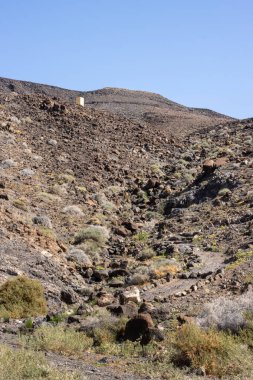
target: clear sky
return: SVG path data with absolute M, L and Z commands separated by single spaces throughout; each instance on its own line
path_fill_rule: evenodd
M 42 0 L 0 0 L 0 32 L 1 40 L 0 61 L 0 76 L 54 85 L 72 89 L 91 90 L 106 87 L 118 87 L 156 92 L 184 105 L 208 108 L 240 118 L 253 117 L 253 0 L 247 0 Z

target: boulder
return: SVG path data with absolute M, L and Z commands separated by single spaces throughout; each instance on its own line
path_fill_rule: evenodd
M 150 314 L 146 314 L 142 313 L 144 314 L 139 314 L 129 320 L 126 324 L 124 338 L 126 340 L 135 341 L 142 337 L 148 330 L 149 328 L 153 328 L 154 324 Z
M 120 296 L 120 302 L 121 304 L 125 304 L 130 301 L 137 303 L 137 304 L 141 302 L 140 292 L 138 288 L 137 287 L 133 287 L 131 290 L 127 290 L 123 292 Z
M 94 271 L 92 276 L 93 278 L 96 282 L 100 282 L 104 280 L 107 280 L 109 278 L 109 274 L 108 270 L 104 269 L 100 270 L 96 270 Z
M 61 299 L 64 303 L 69 304 L 75 304 L 73 303 L 77 302 L 77 296 L 75 292 L 70 288 L 65 288 L 67 289 L 62 289 L 61 294 Z
M 112 294 L 108 293 L 102 295 L 100 296 L 102 297 L 98 298 L 97 303 L 98 306 L 103 307 L 107 306 L 113 303 L 114 299 L 114 296 Z
M 138 308 L 135 302 L 128 302 L 127 304 L 123 305 L 111 305 L 106 308 L 113 314 L 117 316 L 125 316 L 129 318 L 131 318 L 135 316 L 138 312 Z
M 51 229 L 52 228 L 52 224 L 50 219 L 48 218 L 50 217 L 44 216 L 34 216 L 32 220 L 35 225 L 40 225 L 47 228 Z

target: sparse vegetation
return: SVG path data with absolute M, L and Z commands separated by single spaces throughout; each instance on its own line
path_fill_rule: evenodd
M 4 346 L 0 346 L 0 380 L 45 380 L 85 380 L 83 376 L 81 377 L 77 372 L 72 372 L 60 371 L 50 366 L 42 353 L 25 350 L 12 350 Z
M 224 188 L 220 190 L 219 189 L 218 196 L 222 197 L 231 193 L 231 190 L 227 188 Z
M 246 322 L 246 327 L 240 329 L 239 332 L 239 342 L 241 342 L 249 347 L 252 352 L 253 350 L 253 311 L 248 311 L 244 313 L 244 315 Z
M 236 268 L 239 265 L 246 262 L 247 261 L 253 256 L 253 250 L 240 250 L 236 253 L 234 262 L 233 262 L 226 267 L 227 270 Z
M 250 355 L 246 347 L 239 346 L 233 337 L 223 332 L 218 332 L 214 330 L 202 330 L 194 324 L 186 324 L 179 329 L 175 336 L 175 344 L 176 352 L 173 358 L 174 363 L 179 366 L 188 366 L 194 369 L 203 368 L 207 375 L 211 375 L 220 378 L 224 377 L 231 378 L 235 375 L 241 374 L 245 371 L 250 370 Z
M 178 271 L 179 270 L 177 265 L 171 264 L 167 264 L 169 265 L 161 265 L 156 268 L 150 270 L 152 271 L 150 272 L 152 277 L 157 279 L 165 277 L 168 274 L 176 274 Z
M 0 287 L 0 316 L 7 316 L 13 318 L 22 318 L 31 316 L 35 317 L 36 316 L 45 315 L 47 312 L 47 307 L 46 300 L 44 296 L 43 288 L 39 281 L 37 280 L 30 279 L 24 276 L 19 276 L 15 278 L 8 280 Z
M 38 201 L 51 202 L 49 203 L 54 202 L 60 202 L 61 200 L 62 199 L 58 196 L 50 193 L 44 192 L 39 192 L 36 197 Z
M 141 242 L 144 243 L 148 241 L 149 237 L 149 233 L 146 231 L 141 231 L 139 232 L 133 236 L 133 240 L 137 242 Z
M 70 174 L 64 173 L 65 174 L 60 174 L 58 177 L 58 182 L 59 184 L 68 183 L 68 184 L 73 183 L 75 182 L 75 178 L 74 176 Z
M 252 293 L 250 292 L 244 295 L 236 297 L 237 298 L 233 300 L 227 299 L 223 297 L 216 300 L 204 306 L 203 310 L 198 319 L 198 322 L 203 328 L 212 327 L 216 328 L 220 330 L 229 331 L 236 333 L 241 329 L 247 327 L 246 313 L 253 312 Z
M 39 225 L 38 230 L 41 234 L 42 235 L 49 238 L 53 240 L 56 240 L 56 236 L 53 230 L 50 228 L 42 226 L 40 226 Z
M 75 235 L 74 240 L 74 244 L 80 244 L 86 241 L 87 240 L 91 240 L 95 242 L 98 246 L 102 246 L 105 244 L 109 237 L 109 235 L 108 231 L 105 227 L 90 225 L 90 226 L 80 231 Z
M 124 331 L 124 329 L 127 319 L 122 317 L 113 323 L 109 321 L 102 326 L 94 329 L 94 338 L 95 344 L 98 348 L 96 350 L 100 352 L 104 352 L 108 349 L 108 345 L 118 343 L 121 339 L 123 335 Z
M 39 350 L 50 351 L 67 356 L 74 356 L 81 357 L 84 351 L 92 347 L 93 339 L 81 332 L 78 332 L 73 329 L 69 328 L 67 329 L 62 326 L 58 325 L 59 326 L 44 326 L 40 327 L 36 330 L 32 336 L 24 336 L 20 338 L 27 348 L 28 347 L 34 350 Z
M 157 163 L 153 164 L 150 167 L 151 173 L 153 174 L 157 174 L 161 176 L 165 175 L 164 174 L 162 170 L 161 169 L 161 165 Z
M 76 205 L 70 205 L 65 207 L 64 207 L 62 211 L 62 212 L 66 214 L 75 216 L 80 217 L 84 215 L 84 214 L 80 207 Z
M 23 199 L 16 199 L 15 201 L 14 199 L 13 206 L 24 211 L 28 211 L 28 204 L 27 200 Z
M 122 370 L 144 374 L 147 378 L 169 380 L 195 379 L 197 373 L 215 379 L 233 380 L 252 379 L 253 337 L 253 305 L 252 301 L 253 269 L 252 235 L 253 236 L 252 120 L 230 121 L 207 110 L 196 110 L 164 102 L 160 97 L 135 92 L 131 102 L 131 116 L 128 112 L 127 90 L 99 90 L 99 104 L 94 100 L 92 109 L 86 104 L 83 109 L 66 100 L 72 93 L 63 91 L 65 101 L 61 99 L 61 89 L 53 90 L 49 87 L 44 88 L 42 96 L 38 95 L 39 85 L 33 90 L 33 84 L 24 87 L 25 95 L 19 94 L 23 87 L 22 83 L 16 83 L 12 90 L 0 95 L 1 102 L 6 104 L 1 111 L 0 165 L 1 279 L 13 278 L 0 288 L 1 341 L 17 344 L 15 350 L 19 349 L 21 341 L 29 353 L 25 371 L 17 358 L 15 363 L 21 370 L 8 373 L 1 369 L 5 379 L 57 379 L 66 376 L 34 361 L 40 351 L 57 366 L 95 368 L 92 378 L 102 377 L 106 365 L 106 377 L 110 378 L 110 371 L 122 378 Z M 123 329 L 126 322 L 119 315 L 132 317 L 138 312 L 151 314 L 154 324 L 133 342 L 124 341 Z M 43 279 L 49 308 L 46 318 L 47 306 L 41 285 L 40 291 L 34 289 L 35 282 L 15 276 L 22 272 Z M 109 100 L 108 111 L 95 110 Z M 32 116 L 32 120 L 17 119 L 23 115 Z M 92 92 L 87 95 L 95 99 L 98 94 Z M 121 118 L 121 107 L 126 107 Z M 0 349 L 1 358 L 6 354 Z

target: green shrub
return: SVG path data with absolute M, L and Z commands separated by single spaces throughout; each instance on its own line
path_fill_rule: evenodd
M 58 314 L 52 315 L 50 318 L 49 322 L 55 325 L 59 324 L 59 323 L 63 322 L 68 318 L 69 314 L 70 313 L 60 313 Z
M 20 338 L 23 343 L 28 347 L 32 349 L 39 350 L 50 351 L 67 356 L 74 356 L 81 357 L 84 351 L 91 347 L 93 343 L 93 339 L 81 332 L 78 332 L 70 328 L 67 329 L 62 326 L 42 326 L 37 329 L 31 337 L 24 336 Z
M 206 374 L 220 378 L 229 376 L 230 380 L 235 375 L 242 373 L 248 369 L 251 361 L 250 355 L 246 348 L 238 344 L 232 336 L 223 332 L 218 332 L 215 330 L 202 330 L 194 324 L 186 324 L 179 329 L 175 337 L 175 343 L 176 352 L 173 358 L 174 363 L 182 367 L 189 366 L 194 369 L 201 368 L 205 368 Z
M 27 200 L 23 199 L 16 199 L 15 201 L 14 199 L 13 206 L 20 209 L 24 211 L 28 211 L 28 207 Z
M 244 314 L 244 315 L 246 323 L 244 328 L 240 329 L 239 334 L 239 339 L 243 344 L 247 344 L 248 347 L 252 350 L 253 350 L 253 312 L 251 311 L 249 311 Z
M 153 258 L 155 255 L 155 251 L 150 247 L 144 247 L 141 252 L 138 256 L 137 258 L 143 261 L 146 260 Z
M 41 234 L 42 235 L 49 238 L 53 240 L 56 240 L 56 236 L 54 232 L 53 230 L 52 232 L 52 229 L 42 226 L 40 226 L 39 225 L 38 230 Z
M 87 240 L 91 240 L 95 242 L 99 246 L 103 246 L 106 242 L 108 240 L 109 236 L 108 230 L 104 227 L 98 226 L 92 226 L 92 225 L 80 231 L 75 235 L 74 240 L 74 244 L 80 244 L 86 241 Z
M 47 314 L 47 307 L 46 300 L 44 296 L 43 288 L 40 282 L 36 280 L 30 279 L 24 276 L 19 276 L 17 277 L 6 281 L 0 288 L 0 316 L 3 317 L 7 316 L 11 318 L 23 318 L 33 316 L 33 317 Z
M 141 231 L 139 232 L 133 236 L 133 240 L 137 242 L 147 242 L 149 238 L 149 233 L 146 231 Z
M 50 367 L 42 353 L 20 350 L 12 350 L 4 346 L 0 346 L 0 380 L 45 380 L 84 380 L 84 378 L 79 376 L 77 373 L 73 373 L 62 372 Z
M 33 320 L 30 318 L 28 318 L 25 322 L 25 328 L 28 329 L 32 329 L 33 327 Z
M 102 346 L 105 344 L 109 344 L 116 343 L 122 338 L 127 320 L 128 319 L 123 317 L 119 319 L 116 322 L 112 323 L 109 322 L 102 326 L 94 329 L 94 339 L 97 346 Z

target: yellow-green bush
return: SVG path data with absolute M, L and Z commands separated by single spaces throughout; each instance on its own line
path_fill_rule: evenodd
M 143 242 L 143 243 L 148 241 L 149 237 L 149 233 L 146 231 L 141 231 L 137 233 L 133 236 L 133 240 L 137 242 Z
M 13 279 L 7 280 L 0 288 L 0 317 L 20 318 L 32 316 L 33 317 L 47 314 L 47 306 L 43 288 L 40 282 L 37 280 L 30 279 L 24 276 L 18 276 Z
M 213 330 L 203 330 L 193 324 L 186 324 L 177 331 L 175 338 L 175 343 L 176 352 L 173 358 L 174 363 L 180 366 L 189 366 L 195 369 L 203 367 L 208 375 L 215 376 L 219 378 L 226 377 L 233 378 L 233 376 L 239 374 L 248 369 L 252 359 L 245 346 L 240 345 L 232 336 L 226 333 Z
M 110 321 L 102 326 L 94 329 L 94 333 L 95 341 L 96 345 L 102 345 L 106 343 L 116 343 L 123 336 L 126 323 L 128 319 L 124 317 L 123 317 L 112 323 Z
M 252 350 L 253 350 L 253 312 L 251 311 L 249 311 L 244 313 L 245 321 L 245 327 L 240 329 L 239 334 L 239 339 L 243 344 L 247 344 L 248 347 Z
M 80 244 L 88 240 L 95 242 L 98 246 L 103 246 L 107 241 L 109 237 L 109 235 L 108 230 L 104 227 L 100 226 L 96 226 L 90 225 L 90 226 L 84 229 L 83 229 L 76 234 L 74 238 L 74 244 Z
M 84 333 L 76 331 L 70 328 L 67 329 L 62 326 L 42 326 L 37 329 L 32 336 L 27 337 L 25 336 L 21 337 L 21 341 L 27 346 L 32 349 L 39 350 L 50 351 L 67 356 L 75 356 L 79 357 L 82 356 L 83 352 L 92 346 L 93 342 L 93 339 L 88 337 Z
M 24 350 L 12 350 L 9 348 L 4 346 L 0 346 L 0 380 L 45 380 L 77 380 L 82 379 L 77 373 L 70 373 L 59 371 L 49 366 L 43 354 L 41 353 Z M 83 376 L 82 380 L 84 380 Z

